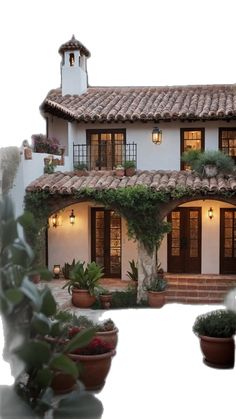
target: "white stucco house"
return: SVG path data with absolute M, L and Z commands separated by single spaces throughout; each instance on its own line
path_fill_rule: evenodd
M 236 85 L 163 86 L 159 87 L 93 87 L 88 84 L 87 60 L 90 56 L 88 49 L 72 36 L 71 40 L 62 45 L 59 50 L 61 58 L 61 87 L 50 91 L 40 107 L 40 111 L 46 122 L 46 135 L 50 138 L 55 137 L 65 150 L 63 161 L 52 175 L 43 174 L 43 163 L 47 153 L 32 153 L 32 159 L 22 159 L 13 194 L 18 193 L 18 212 L 21 211 L 25 191 L 47 190 L 54 198 L 54 206 L 49 221 L 46 238 L 47 262 L 50 269 L 56 264 L 63 265 L 73 259 L 88 261 L 94 260 L 103 265 L 106 276 L 127 279 L 126 273 L 129 267 L 129 261 L 138 257 L 137 242 L 128 239 L 126 220 L 111 209 L 104 208 L 99 203 L 74 201 L 72 193 L 86 187 L 95 188 L 118 188 L 141 184 L 161 190 L 183 186 L 191 188 L 196 192 L 194 197 L 176 201 L 165 215 L 172 225 L 172 232 L 165 236 L 158 252 L 158 257 L 165 271 L 171 274 L 224 275 L 236 275 L 236 181 L 234 176 L 224 178 L 220 176 L 201 179 L 190 172 L 181 162 L 181 153 L 189 149 L 220 150 L 236 159 Z M 136 173 L 132 176 L 117 177 L 113 169 L 123 162 L 132 159 L 136 165 Z M 79 176 L 73 171 L 76 163 L 85 164 L 88 171 L 86 176 Z M 75 217 L 74 224 L 69 223 L 72 210 Z M 156 142 L 153 133 L 161 134 Z M 213 217 L 208 216 L 210 208 L 213 212 Z M 57 220 L 55 229 L 53 225 L 55 215 Z

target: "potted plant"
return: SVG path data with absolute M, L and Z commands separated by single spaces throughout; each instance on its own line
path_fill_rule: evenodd
M 62 288 L 68 288 L 68 292 L 72 294 L 72 304 L 78 307 L 83 308 L 87 308 L 91 306 L 96 300 L 96 296 L 99 290 L 99 286 L 98 281 L 102 278 L 103 274 L 103 268 L 95 263 L 96 262 L 87 263 L 87 266 L 85 268 L 85 262 L 78 261 L 73 268 L 70 273 L 70 278 L 68 282 Z
M 82 382 L 87 390 L 100 390 L 104 386 L 106 378 L 110 369 L 111 365 L 112 358 L 116 352 L 114 348 L 108 343 L 98 337 L 94 337 L 88 345 L 84 347 L 75 349 L 69 354 L 70 359 L 71 359 L 77 363 L 80 370 L 79 378 Z M 73 336 L 80 332 L 75 328 L 70 330 L 70 335 Z
M 130 279 L 135 285 L 136 288 L 138 284 L 138 266 L 137 262 L 133 261 L 135 260 L 133 258 L 130 262 L 129 260 L 130 270 L 131 271 L 127 271 L 127 275 Z
M 117 177 L 123 177 L 125 174 L 124 166 L 120 164 L 118 165 L 117 165 L 115 169 L 115 173 Z
M 74 172 L 79 176 L 83 176 L 87 175 L 87 171 L 88 167 L 87 164 L 80 162 L 82 163 L 78 163 L 74 164 Z
M 146 291 L 147 291 L 148 303 L 150 307 L 157 308 L 161 308 L 165 303 L 165 298 L 166 292 L 167 282 L 163 277 L 159 277 L 157 273 L 156 277 L 151 280 L 150 283 L 144 286 Z
M 133 176 L 135 174 L 136 168 L 136 164 L 134 160 L 127 160 L 127 162 L 126 160 L 124 164 L 125 174 L 127 176 Z
M 110 344 L 112 348 L 116 348 L 118 341 L 118 329 L 113 321 L 110 318 L 96 324 L 95 326 L 96 332 L 96 336 L 100 338 L 102 340 Z
M 42 134 L 33 134 L 31 137 L 33 144 L 33 148 L 34 152 L 39 153 L 44 153 L 60 155 L 60 146 L 59 141 L 55 138 L 48 138 L 46 135 Z
M 235 168 L 234 160 L 229 156 L 219 150 L 208 150 L 204 151 L 196 150 L 190 150 L 185 152 L 184 152 L 182 156 L 182 160 L 187 164 L 201 176 L 205 175 L 207 177 L 211 177 L 215 176 L 219 173 L 224 174 L 229 174 L 233 172 Z
M 216 368 L 232 368 L 234 365 L 234 361 L 235 345 L 233 336 L 236 331 L 236 314 L 232 311 L 224 309 L 219 309 L 197 316 L 193 326 L 193 332 L 200 338 L 200 345 L 204 358 L 203 360 L 206 365 Z
M 112 292 L 110 290 L 101 287 L 99 294 L 99 299 L 101 303 L 103 309 L 109 309 L 111 305 L 112 299 Z

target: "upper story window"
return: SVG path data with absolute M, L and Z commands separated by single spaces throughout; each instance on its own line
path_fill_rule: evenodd
M 236 161 L 236 128 L 220 128 L 219 131 L 219 149 L 231 157 Z
M 194 150 L 204 150 L 204 129 L 202 128 L 193 129 L 191 128 L 183 128 L 180 133 L 181 135 L 181 156 L 184 151 Z M 187 165 L 181 161 L 181 170 L 185 170 L 189 168 L 188 167 Z
M 124 147 L 126 140 L 126 129 L 111 129 L 109 130 L 105 129 L 103 130 L 87 130 L 87 144 L 90 150 L 90 157 L 89 155 L 91 169 L 94 168 L 101 170 L 106 169 L 110 170 L 114 169 L 116 165 L 122 164 L 124 160 Z

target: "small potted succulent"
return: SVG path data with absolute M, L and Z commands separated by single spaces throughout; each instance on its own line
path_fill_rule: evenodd
M 88 167 L 86 163 L 80 162 L 82 163 L 78 163 L 74 164 L 74 172 L 77 174 L 75 175 L 81 176 L 85 176 L 87 175 L 87 171 Z
M 94 262 L 88 263 L 85 268 L 85 262 L 78 261 L 73 268 L 70 273 L 70 278 L 63 287 L 68 289 L 68 292 L 72 294 L 72 304 L 78 307 L 83 308 L 87 308 L 91 306 L 96 300 L 96 296 L 99 292 L 99 281 L 103 275 L 103 268 Z
M 101 287 L 99 293 L 99 299 L 101 303 L 102 308 L 105 309 L 109 309 L 111 307 L 112 299 L 112 292 L 110 290 Z
M 200 338 L 200 345 L 204 358 L 203 360 L 206 365 L 217 368 L 232 368 L 234 365 L 234 361 L 235 345 L 233 336 L 236 331 L 236 314 L 232 311 L 224 309 L 219 309 L 197 316 L 193 326 L 193 332 Z
M 120 164 L 116 166 L 115 169 L 115 173 L 117 177 L 123 177 L 125 174 L 125 170 L 123 165 Z
M 127 160 L 127 162 L 126 160 L 124 164 L 125 174 L 127 176 L 133 176 L 135 174 L 136 168 L 136 164 L 134 160 Z
M 146 285 L 145 283 L 144 287 L 147 292 L 148 302 L 149 306 L 155 308 L 161 308 L 165 303 L 166 290 L 167 286 L 167 281 L 161 276 L 157 275 Z

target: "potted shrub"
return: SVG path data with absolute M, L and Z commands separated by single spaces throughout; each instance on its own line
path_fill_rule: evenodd
M 68 288 L 68 292 L 72 294 L 72 304 L 78 307 L 83 308 L 87 308 L 91 306 L 96 300 L 96 296 L 100 288 L 98 284 L 103 275 L 103 268 L 95 263 L 96 262 L 87 263 L 87 266 L 85 268 L 85 262 L 78 261 L 73 268 L 70 273 L 70 278 L 68 282 L 62 288 Z
M 164 278 L 157 276 L 151 280 L 149 284 L 145 286 L 146 292 L 147 290 L 148 303 L 150 307 L 157 308 L 161 308 L 165 303 L 165 298 L 166 292 L 167 282 Z
M 196 150 L 190 150 L 185 152 L 184 152 L 182 156 L 182 160 L 187 164 L 201 176 L 205 175 L 207 177 L 212 177 L 217 175 L 218 173 L 223 174 L 228 174 L 232 173 L 235 169 L 234 160 L 229 156 L 219 150 L 208 150 L 204 151 Z
M 31 137 L 33 144 L 33 151 L 37 153 L 44 153 L 60 155 L 60 147 L 59 141 L 55 138 L 48 138 L 46 135 L 42 134 L 33 134 Z
M 109 309 L 111 305 L 112 299 L 112 292 L 109 290 L 105 288 L 101 288 L 99 294 L 99 299 L 101 303 L 102 308 L 107 309 Z
M 125 170 L 123 165 L 117 165 L 115 169 L 115 173 L 117 177 L 123 177 L 125 174 Z
M 217 368 L 232 368 L 234 365 L 234 361 L 235 345 L 233 336 L 236 331 L 236 313 L 229 310 L 219 309 L 197 316 L 193 326 L 193 332 L 200 338 L 200 345 L 204 358 L 203 360 L 206 365 Z
M 107 375 L 110 369 L 112 358 L 116 352 L 114 348 L 108 343 L 98 337 L 94 337 L 88 345 L 84 347 L 75 349 L 68 356 L 77 363 L 80 370 L 79 378 L 82 382 L 87 390 L 100 390 L 104 386 Z M 79 332 L 76 327 L 70 330 L 70 336 L 74 336 Z
M 74 164 L 74 172 L 79 176 L 83 176 L 87 175 L 87 171 L 88 167 L 87 164 L 83 163 L 78 163 Z
M 126 160 L 124 164 L 125 174 L 127 176 L 133 176 L 135 174 L 136 168 L 136 164 L 134 160 L 127 160 L 127 162 Z

